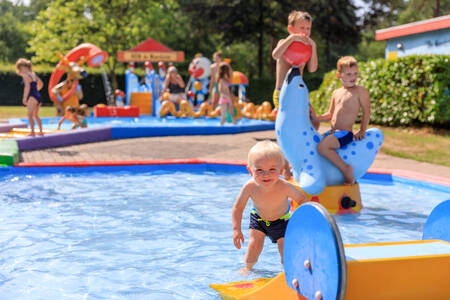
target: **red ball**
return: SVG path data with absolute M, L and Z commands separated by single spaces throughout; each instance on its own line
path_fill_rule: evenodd
M 188 91 L 187 96 L 191 98 L 195 97 L 195 95 L 192 91 Z
M 125 97 L 125 93 L 121 90 L 120 89 L 116 89 L 115 91 L 115 95 L 119 97 Z
M 311 45 L 303 44 L 305 43 L 295 41 L 290 44 L 290 45 L 284 53 L 284 59 L 290 64 L 296 66 L 306 63 L 310 58 L 312 53 L 312 49 Z

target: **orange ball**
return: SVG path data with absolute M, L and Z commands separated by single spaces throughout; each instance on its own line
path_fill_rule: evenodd
M 272 106 L 271 106 L 270 102 L 266 101 L 264 101 L 261 106 L 262 106 L 263 112 L 267 114 L 269 114 L 271 111 L 272 110 Z
M 198 91 L 201 90 L 202 86 L 202 83 L 200 81 L 196 81 L 194 84 L 194 88 Z

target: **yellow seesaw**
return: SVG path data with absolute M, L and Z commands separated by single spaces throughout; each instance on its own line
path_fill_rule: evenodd
M 353 300 L 392 300 L 406 299 L 411 300 L 427 299 L 440 300 L 450 300 L 450 199 L 436 206 L 428 218 L 423 231 L 423 240 L 417 241 L 348 245 L 343 246 L 341 236 L 334 219 L 321 204 L 310 202 L 299 207 L 292 216 L 289 222 L 285 237 L 284 252 L 284 272 L 272 279 L 257 279 L 252 281 L 210 285 L 225 299 L 256 299 L 261 300 L 270 299 Z

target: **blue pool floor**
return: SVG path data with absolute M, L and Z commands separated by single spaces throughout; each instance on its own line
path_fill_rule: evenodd
M 231 207 L 241 187 L 250 177 L 246 173 L 149 171 L 133 172 L 81 172 L 76 173 L 6 173 L 0 176 L 0 262 L 0 299 L 218 299 L 217 294 L 207 286 L 211 283 L 219 283 L 274 276 L 282 271 L 277 247 L 267 240 L 256 269 L 249 277 L 241 277 L 237 271 L 242 266 L 248 238 L 249 204 L 243 216 L 242 225 L 246 241 L 242 250 L 236 250 L 232 242 Z M 421 239 L 421 232 L 426 219 L 434 206 L 450 197 L 450 191 L 433 189 L 425 185 L 364 179 L 360 183 L 364 209 L 358 215 L 335 216 L 345 244 L 358 243 L 400 241 Z

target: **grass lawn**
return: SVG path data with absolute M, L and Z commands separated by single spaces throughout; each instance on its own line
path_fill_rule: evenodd
M 374 125 L 373 127 L 377 127 L 381 129 L 384 134 L 385 139 L 380 152 L 393 156 L 411 159 L 450 167 L 450 130 L 434 130 L 430 128 L 399 128 L 383 127 Z M 26 118 L 26 108 L 19 106 L 0 106 L 0 119 L 6 120 L 9 118 Z M 45 106 L 40 108 L 39 115 L 42 117 L 55 117 L 55 109 L 51 106 Z M 354 128 L 358 128 L 358 123 Z
M 0 119 L 6 120 L 10 118 L 26 118 L 27 116 L 27 110 L 25 106 L 0 106 Z M 56 115 L 55 108 L 52 106 L 42 106 L 39 111 L 39 116 L 42 117 L 55 117 Z
M 419 161 L 442 165 L 450 167 L 450 130 L 441 130 L 437 131 L 429 128 L 424 128 L 420 129 L 416 128 L 401 128 L 379 127 L 384 134 L 385 139 L 381 149 L 382 153 L 383 153 L 393 156 L 412 159 Z

